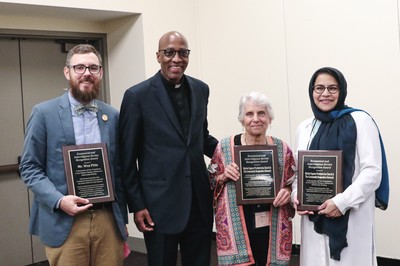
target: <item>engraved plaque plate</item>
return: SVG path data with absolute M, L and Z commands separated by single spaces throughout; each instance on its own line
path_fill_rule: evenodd
M 333 151 L 321 150 L 304 151 L 298 151 L 298 198 L 299 204 L 297 210 L 303 210 L 316 211 L 317 207 L 343 190 L 342 183 L 342 151 L 338 150 Z
M 248 145 L 244 146 L 234 146 L 235 154 L 235 163 L 239 166 L 240 178 L 235 184 L 236 188 L 237 203 L 241 205 L 246 204 L 252 204 L 271 203 L 275 200 L 276 195 L 280 188 L 281 178 L 279 177 L 277 153 L 277 149 L 276 145 Z
M 114 201 L 114 196 L 107 153 L 106 144 L 102 143 L 97 144 L 87 144 L 79 145 L 63 146 L 64 163 L 68 187 L 68 194 L 84 198 L 89 199 L 90 203 L 94 203 Z

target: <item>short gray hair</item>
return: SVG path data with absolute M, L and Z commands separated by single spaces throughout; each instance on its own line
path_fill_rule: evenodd
M 247 103 L 253 103 L 259 106 L 264 107 L 267 111 L 267 113 L 271 121 L 274 119 L 274 113 L 270 102 L 268 98 L 263 94 L 259 92 L 251 92 L 242 96 L 239 103 L 239 110 L 238 119 L 241 124 L 243 124 L 244 118 L 244 109 Z

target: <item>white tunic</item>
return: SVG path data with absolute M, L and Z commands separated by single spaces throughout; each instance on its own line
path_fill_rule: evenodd
M 344 192 L 337 195 L 332 199 L 342 213 L 350 209 L 347 237 L 348 246 L 343 249 L 341 253 L 341 260 L 337 261 L 330 258 L 329 247 L 329 238 L 325 235 L 314 232 L 314 225 L 306 214 L 301 219 L 301 241 L 300 266 L 377 266 L 375 242 L 375 191 L 379 186 L 381 178 L 381 168 L 382 162 L 379 135 L 377 128 L 371 117 L 363 112 L 357 111 L 350 113 L 355 121 L 357 129 L 356 151 L 355 158 L 355 168 L 352 183 Z M 317 131 L 318 123 L 313 127 L 314 117 L 302 122 L 297 129 L 296 135 L 295 156 L 297 161 L 297 150 L 307 150 L 312 138 Z M 297 188 L 294 188 L 292 197 L 297 197 Z M 296 186 L 298 182 L 293 182 L 294 186 Z

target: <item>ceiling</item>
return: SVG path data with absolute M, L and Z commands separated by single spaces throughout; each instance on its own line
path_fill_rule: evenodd
M 23 4 L 7 3 L 0 3 L 0 16 L 26 16 L 33 17 L 50 18 L 67 19 L 71 19 L 84 20 L 94 22 L 101 22 L 115 19 L 127 16 L 133 15 L 133 12 L 110 11 L 104 10 L 84 9 L 74 8 L 59 7 L 55 7 L 36 5 Z

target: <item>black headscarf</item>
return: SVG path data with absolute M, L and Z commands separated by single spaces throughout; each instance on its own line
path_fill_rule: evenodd
M 339 117 L 334 114 L 341 110 L 350 108 L 345 105 L 345 99 L 347 95 L 347 83 L 342 73 L 337 69 L 329 67 L 325 67 L 316 71 L 311 78 L 309 85 L 309 94 L 312 110 L 316 119 L 321 121 L 321 124 L 309 147 L 310 150 L 343 150 L 343 162 L 342 173 L 344 190 L 351 184 L 354 171 L 354 164 L 356 145 L 357 132 L 355 122 L 350 113 Z M 330 255 L 332 259 L 340 260 L 340 254 L 343 248 L 347 247 L 347 238 L 346 238 L 348 226 L 349 210 L 343 216 L 336 218 L 328 218 L 323 215 L 314 214 L 309 216 L 309 219 L 314 222 L 314 228 L 317 233 L 326 234 L 329 238 Z M 323 73 L 329 74 L 334 77 L 338 83 L 340 88 L 338 101 L 335 107 L 332 111 L 325 112 L 320 110 L 316 105 L 313 98 L 313 88 L 316 78 Z

